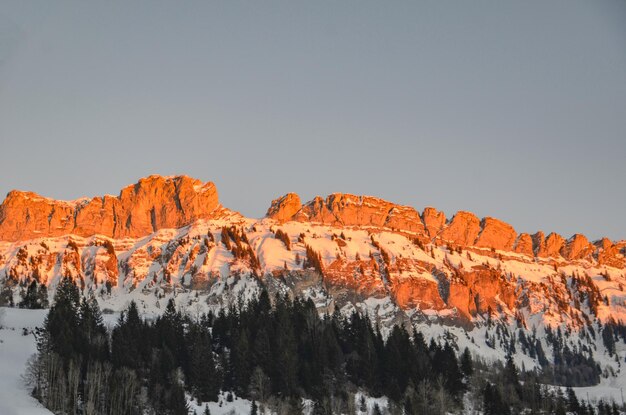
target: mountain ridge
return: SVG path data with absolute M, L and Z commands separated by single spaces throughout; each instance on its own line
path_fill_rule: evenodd
M 36 281 L 54 288 L 61 277 L 69 275 L 89 292 L 107 293 L 140 291 L 162 293 L 183 290 L 211 290 L 220 280 L 247 275 L 265 284 L 277 284 L 297 295 L 308 295 L 314 286 L 323 309 L 382 301 L 410 316 L 438 316 L 458 321 L 472 321 L 492 312 L 511 317 L 526 309 L 528 317 L 539 314 L 546 320 L 582 321 L 592 314 L 604 320 L 613 317 L 626 320 L 626 268 L 625 263 L 626 243 L 603 239 L 592 243 L 578 233 L 567 239 L 555 233 L 517 234 L 512 226 L 491 216 L 480 219 L 471 212 L 459 211 L 447 221 L 444 213 L 429 207 L 420 212 L 409 206 L 398 205 L 375 197 L 336 193 L 303 203 L 294 192 L 273 200 L 264 219 L 247 218 L 220 205 L 214 184 L 182 176 L 169 177 L 151 176 L 121 190 L 120 195 L 58 203 L 27 192 L 15 193 L 0 205 L 0 235 L 10 235 L 0 239 L 0 280 L 13 287 Z M 217 293 L 213 301 L 222 302 Z
M 51 237 L 65 235 L 92 236 L 98 234 L 114 238 L 146 236 L 160 229 L 186 226 L 199 219 L 217 218 L 230 210 L 223 207 L 219 202 L 217 189 L 213 182 L 203 182 L 185 175 L 173 176 L 151 175 L 121 189 L 118 196 L 105 195 L 68 201 L 48 198 L 29 191 L 11 190 L 0 206 L 0 240 L 13 242 L 41 237 Z M 620 262 L 617 257 L 626 245 L 626 241 L 612 241 L 606 237 L 592 242 L 584 235 L 577 233 L 566 239 L 553 231 L 546 236 L 541 230 L 533 234 L 517 233 L 510 224 L 490 216 L 479 218 L 472 212 L 460 210 L 447 220 L 445 213 L 428 206 L 421 213 L 412 207 L 398 204 L 373 196 L 333 193 L 324 198 L 318 196 L 303 204 L 296 193 L 288 193 L 272 201 L 265 216 L 281 223 L 286 221 L 311 222 L 341 226 L 373 226 L 415 233 L 422 242 L 494 249 L 543 257 L 562 257 L 568 260 L 581 259 L 593 254 L 602 261 Z

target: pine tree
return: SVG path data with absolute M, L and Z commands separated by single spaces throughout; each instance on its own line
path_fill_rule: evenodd
M 90 360 L 105 360 L 108 356 L 109 350 L 107 329 L 104 324 L 102 315 L 97 302 L 94 298 L 87 300 L 83 298 L 80 305 L 79 312 L 79 330 L 81 334 L 81 352 Z
M 472 359 L 471 354 L 468 348 L 466 347 L 463 352 L 461 356 L 461 370 L 466 377 L 470 377 L 473 373 L 473 363 Z
M 576 414 L 580 413 L 581 407 L 574 391 L 571 387 L 567 387 L 567 410 Z
M 45 309 L 49 308 L 49 303 L 48 290 L 45 284 L 40 284 L 37 293 L 37 300 L 39 308 L 41 308 Z
M 497 388 L 490 383 L 487 383 L 483 391 L 483 401 L 484 415 L 510 415 L 510 408 L 502 401 L 502 397 L 500 393 Z
M 514 392 L 517 394 L 517 397 L 521 397 L 521 384 L 519 380 L 519 374 L 516 366 L 513 360 L 512 355 L 509 354 L 506 359 L 504 370 L 504 381 L 505 385 L 512 387 Z
M 146 340 L 143 323 L 139 316 L 136 303 L 133 300 L 126 311 L 121 313 L 116 326 L 113 330 L 111 338 L 111 346 L 112 362 L 115 367 L 139 368 L 143 362 L 143 358 L 150 358 L 144 344 Z
M 611 357 L 615 352 L 615 341 L 612 326 L 608 321 L 604 326 L 602 333 L 602 338 L 604 345 L 608 352 Z
M 25 294 L 20 304 L 20 308 L 35 309 L 39 309 L 38 292 L 38 286 L 37 282 L 34 278 L 29 285 Z
M 216 400 L 219 392 L 219 380 L 212 353 L 210 336 L 207 330 L 201 327 L 194 325 L 191 329 L 190 337 L 189 341 L 190 345 L 190 368 L 188 378 L 188 384 L 193 390 L 196 397 L 203 402 Z
M 44 322 L 44 330 L 48 333 L 50 342 L 49 344 L 50 350 L 56 353 L 63 358 L 69 359 L 77 355 L 80 349 L 80 337 L 78 333 L 78 318 L 79 294 L 78 289 L 71 279 L 67 277 L 60 282 L 55 295 L 54 304 Z

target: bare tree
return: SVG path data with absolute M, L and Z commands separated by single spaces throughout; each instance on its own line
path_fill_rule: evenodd
M 80 381 L 80 364 L 73 359 L 71 359 L 69 365 L 67 379 L 67 389 L 69 393 L 69 405 L 70 413 L 76 414 L 79 402 L 79 398 L 78 394 Z
M 252 398 L 261 402 L 265 402 L 269 396 L 271 384 L 269 378 L 259 366 L 258 366 L 253 369 L 250 381 L 249 391 Z
M 435 404 L 437 414 L 444 415 L 448 412 L 452 410 L 452 406 L 454 405 L 453 401 L 451 397 L 445 388 L 445 380 L 442 375 L 438 375 L 436 382 L 436 386 L 434 390 Z

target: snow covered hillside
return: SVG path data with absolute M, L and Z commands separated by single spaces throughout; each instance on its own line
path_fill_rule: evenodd
M 459 212 L 450 219 L 430 207 L 421 212 L 372 197 L 335 194 L 303 204 L 294 193 L 275 200 L 264 219 L 246 218 L 219 205 L 215 187 L 189 178 L 152 176 L 122 190 L 121 195 L 70 202 L 55 201 L 24 192 L 12 193 L 0 207 L 0 304 L 30 306 L 50 302 L 61 277 L 71 276 L 85 296 L 94 297 L 109 318 L 135 301 L 147 319 L 159 315 L 170 297 L 184 313 L 195 316 L 254 298 L 264 287 L 270 294 L 283 293 L 312 299 L 320 313 L 367 313 L 384 334 L 396 323 L 422 331 L 427 340 L 452 341 L 460 353 L 466 346 L 476 357 L 502 361 L 510 353 L 519 367 L 542 370 L 558 361 L 563 366 L 553 374 L 554 383 L 561 383 L 573 361 L 585 360 L 593 373 L 575 380 L 586 385 L 590 380 L 601 385 L 577 390 L 587 398 L 610 396 L 618 401 L 625 377 L 626 346 L 622 332 L 626 317 L 626 242 L 602 240 L 591 243 L 582 234 L 566 239 L 556 234 L 517 234 L 510 225 L 492 218 L 479 219 L 469 212 Z M 7 309 L 6 325 L 16 330 L 2 329 L 4 353 L 24 353 L 7 361 L 7 373 L 15 374 L 33 349 L 32 337 L 20 335 L 23 325 L 35 325 L 43 312 Z

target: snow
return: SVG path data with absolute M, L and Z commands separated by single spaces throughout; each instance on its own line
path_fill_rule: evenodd
M 41 280 L 53 288 L 67 271 L 75 277 L 85 276 L 85 295 L 94 291 L 110 327 L 114 325 L 119 311 L 125 309 L 131 301 L 137 302 L 140 311 L 147 319 L 159 315 L 169 298 L 173 298 L 179 308 L 192 315 L 219 309 L 241 298 L 247 300 L 257 295 L 260 285 L 246 261 L 238 260 L 220 241 L 222 227 L 234 225 L 245 228 L 250 245 L 260 262 L 261 279 L 271 279 L 273 288 L 284 292 L 290 287 L 271 275 L 286 267 L 290 270 L 302 270 L 307 244 L 321 255 L 324 266 L 329 266 L 339 258 L 343 261 L 368 260 L 371 252 L 379 260 L 378 250 L 372 242 L 372 237 L 390 257 L 391 268 L 400 261 L 408 264 L 397 271 L 390 271 L 389 281 L 417 278 L 440 284 L 431 271 L 432 266 L 451 277 L 459 267 L 466 270 L 485 265 L 498 270 L 520 291 L 528 290 L 528 307 L 520 309 L 529 331 L 536 326 L 538 339 L 544 335 L 546 326 L 573 329 L 567 340 L 573 346 L 581 339 L 579 330 L 586 330 L 573 317 L 592 314 L 585 303 L 576 310 L 558 310 L 554 294 L 567 289 L 572 275 L 589 276 L 609 305 L 599 304 L 597 316 L 604 322 L 610 317 L 626 322 L 626 271 L 585 260 L 566 262 L 561 258 L 556 268 L 552 259 L 528 257 L 518 253 L 466 247 L 460 255 L 444 246 L 429 244 L 422 250 L 403 234 L 373 227 L 346 227 L 296 222 L 278 223 L 270 219 L 254 220 L 232 215 L 218 220 L 201 220 L 180 229 L 163 229 L 142 238 L 109 239 L 103 236 L 42 238 L 13 243 L 0 241 L 0 280 L 11 271 L 22 278 L 33 274 L 32 258 L 37 258 Z M 16 407 L 32 405 L 33 401 L 18 382 L 28 355 L 34 352 L 34 338 L 21 335 L 22 327 L 38 325 L 45 312 L 7 309 L 5 319 L 6 328 L 0 331 L 0 414 L 26 413 L 30 412 L 8 412 L 1 405 L 8 398 L 15 399 Z M 495 328 L 488 329 L 481 315 L 474 318 L 475 327 L 469 331 L 441 324 L 455 317 L 457 311 L 453 308 L 419 310 L 419 306 L 405 311 L 408 318 L 430 340 L 443 341 L 451 336 L 457 341 L 460 352 L 467 346 L 472 353 L 489 361 L 505 359 L 503 348 L 492 349 L 485 341 L 487 335 L 494 336 Z M 619 364 L 605 352 L 600 340 L 596 340 L 594 356 L 603 369 L 615 371 L 615 376 L 602 377 L 600 385 L 588 388 L 574 388 L 582 399 L 612 398 L 621 403 L 620 387 L 626 385 L 626 371 L 622 367 L 626 357 L 626 344 L 618 343 Z M 387 284 L 384 289 L 364 299 L 356 299 L 341 305 L 341 313 L 348 314 L 355 310 L 367 313 L 374 322 L 380 323 L 384 335 L 403 312 L 394 302 Z M 300 287 L 300 294 L 313 299 L 322 313 L 335 303 L 334 293 L 318 282 L 305 282 Z M 107 277 L 107 252 L 98 242 L 109 240 L 115 248 L 119 274 L 111 293 L 106 294 L 103 284 Z M 512 311 L 503 306 L 502 323 L 511 333 L 517 330 Z M 518 352 L 513 358 L 527 369 L 538 366 L 536 361 Z M 75 252 L 67 245 L 70 239 L 78 246 L 78 264 L 64 261 Z M 279 228 L 290 237 L 290 251 L 274 234 Z M 204 278 L 208 283 L 200 289 L 191 289 L 195 277 Z M 224 403 L 222 407 L 210 407 L 213 414 L 227 413 L 231 408 Z M 249 412 L 250 401 L 234 400 L 237 405 Z M 551 348 L 543 340 L 544 350 L 550 360 Z M 28 259 L 20 261 L 26 251 Z
M 368 396 L 366 393 L 360 391 L 355 394 L 354 398 L 355 406 L 357 409 L 356 415 L 367 415 L 373 413 L 374 408 L 377 404 L 382 413 L 387 407 L 389 403 L 387 398 L 385 397 L 376 398 Z M 361 403 L 362 399 L 365 403 L 365 411 L 362 411 Z
M 23 335 L 23 329 L 26 328 L 30 330 L 37 326 L 41 325 L 46 314 L 47 310 L 31 310 L 0 308 L 0 311 L 4 314 L 0 331 L 0 415 L 42 415 L 51 413 L 30 396 L 22 379 L 26 363 L 29 357 L 36 352 L 35 341 L 33 334 Z
M 218 402 L 199 403 L 187 395 L 190 413 L 200 415 L 204 413 L 206 405 L 209 408 L 211 415 L 240 415 L 249 414 L 250 412 L 252 402 L 248 400 L 233 395 L 233 399 L 230 403 L 227 398 L 227 393 L 223 392 L 218 396 Z M 266 410 L 265 413 L 270 415 L 270 411 Z

